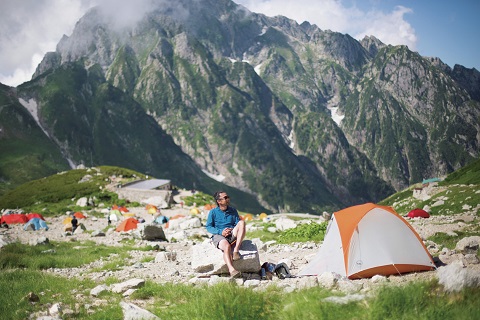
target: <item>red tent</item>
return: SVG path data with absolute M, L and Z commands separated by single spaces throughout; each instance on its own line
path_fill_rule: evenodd
M 122 207 L 118 207 L 118 210 L 122 212 L 129 212 L 129 210 L 124 206 L 120 206 Z
M 23 224 L 29 221 L 26 215 L 24 214 L 10 214 L 8 215 L 3 215 L 0 220 L 0 224 L 6 222 L 4 223 L 11 224 Z
M 81 212 L 75 212 L 74 215 L 77 219 L 84 219 L 87 217 Z
M 137 227 L 138 221 L 134 218 L 129 218 L 121 222 L 116 229 L 117 232 L 126 231 L 127 231 L 138 228 Z
M 30 213 L 26 215 L 28 220 L 29 221 L 34 218 L 38 218 L 45 221 L 44 217 L 41 214 L 32 212 L 33 213 Z
M 413 218 L 417 217 L 428 218 L 430 217 L 429 213 L 424 210 L 417 208 L 412 210 L 408 213 L 408 217 Z

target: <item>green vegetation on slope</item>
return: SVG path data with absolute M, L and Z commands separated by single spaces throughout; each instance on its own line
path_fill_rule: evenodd
M 416 184 L 389 197 L 381 201 L 379 204 L 391 206 L 400 214 L 403 215 L 416 208 L 423 208 L 426 206 L 430 206 L 430 214 L 435 215 L 450 215 L 457 214 L 470 209 L 478 207 L 480 203 L 479 189 L 480 185 L 480 159 L 477 159 L 468 165 L 450 174 L 442 181 L 438 183 L 438 188 L 439 192 L 434 194 L 429 198 L 425 200 L 418 199 L 413 197 L 414 188 L 422 188 L 422 184 Z M 434 204 L 443 201 L 443 205 L 434 206 Z
M 106 191 L 105 187 L 110 181 L 111 176 L 122 177 L 126 183 L 130 180 L 145 178 L 143 174 L 127 169 L 115 167 L 104 166 L 92 169 L 81 169 L 71 170 L 64 172 L 45 178 L 28 182 L 11 191 L 0 197 L 0 208 L 11 208 L 9 209 L 21 208 L 26 211 L 34 211 L 41 212 L 47 216 L 52 212 L 59 212 L 68 210 L 68 206 L 72 205 L 72 199 L 78 199 L 82 197 L 96 197 L 98 201 L 103 202 L 107 205 L 116 203 L 120 205 L 116 193 Z

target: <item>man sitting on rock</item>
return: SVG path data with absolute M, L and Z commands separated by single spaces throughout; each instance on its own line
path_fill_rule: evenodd
M 223 258 L 229 270 L 231 277 L 236 278 L 240 277 L 241 273 L 233 267 L 233 261 L 241 259 L 239 251 L 243 240 L 245 236 L 245 222 L 240 219 L 238 212 L 234 207 L 229 206 L 230 202 L 230 198 L 226 192 L 222 191 L 218 191 L 214 195 L 217 207 L 211 210 L 210 211 L 207 219 L 206 228 L 209 233 L 213 234 L 212 241 L 217 248 L 223 251 Z

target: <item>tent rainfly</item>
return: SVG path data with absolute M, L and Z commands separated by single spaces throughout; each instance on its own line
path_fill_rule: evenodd
M 431 270 L 435 268 L 434 262 L 418 234 L 407 221 L 395 212 L 393 208 L 369 203 L 343 209 L 333 214 L 328 226 L 324 241 L 315 257 L 299 272 L 298 276 L 319 275 L 325 272 L 333 272 L 352 279 L 367 278 L 377 275 L 388 275 Z

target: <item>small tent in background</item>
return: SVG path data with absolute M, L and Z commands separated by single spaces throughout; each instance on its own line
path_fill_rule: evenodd
M 319 275 L 325 272 L 334 272 L 351 279 L 371 277 L 375 275 L 388 275 L 431 270 L 436 267 L 433 260 L 419 236 L 407 221 L 395 212 L 391 207 L 381 206 L 371 203 L 346 208 L 333 214 L 328 226 L 324 241 L 314 259 L 301 270 L 298 275 Z
M 126 206 L 122 206 L 118 208 L 119 211 L 124 213 L 129 212 L 128 208 L 124 207 Z
M 70 217 L 66 217 L 65 220 L 64 218 L 62 223 L 65 224 L 70 224 L 71 226 L 72 222 L 72 219 L 74 218 Z
M 190 210 L 190 214 L 199 214 L 200 212 L 198 208 L 193 208 Z
M 209 211 L 217 206 L 213 204 L 205 204 L 204 206 L 204 210 Z
M 75 212 L 74 215 L 77 219 L 86 219 L 86 216 L 81 212 Z
M 34 212 L 30 213 L 26 215 L 28 220 L 30 220 L 34 218 L 40 218 L 40 219 L 45 221 L 44 217 L 41 214 L 37 213 L 32 213 Z
M 47 223 L 43 220 L 39 218 L 31 218 L 24 226 L 24 230 L 31 229 L 35 231 L 43 228 L 46 230 L 48 230 L 49 229 Z
M 240 219 L 241 219 L 245 221 L 252 221 L 253 219 L 253 215 L 249 213 L 246 214 L 241 216 L 240 215 Z
M 145 206 L 145 208 L 149 214 L 155 214 L 157 212 L 158 208 L 156 206 L 149 204 Z
M 407 216 L 411 218 L 420 217 L 424 218 L 428 218 L 430 217 L 429 213 L 424 210 L 417 208 L 410 211 Z
M 136 219 L 132 218 L 128 218 L 121 222 L 116 229 L 117 232 L 125 231 L 124 232 L 137 228 L 138 221 Z
M 0 224 L 6 223 L 7 224 L 23 224 L 28 222 L 28 219 L 26 215 L 24 214 L 9 214 L 7 215 L 3 215 L 0 220 Z

